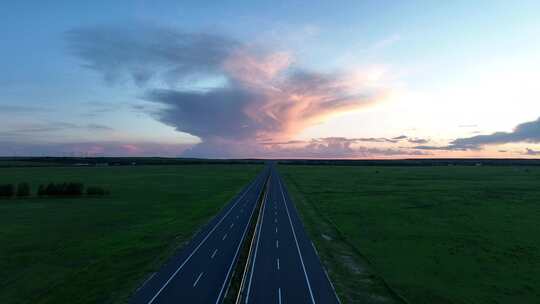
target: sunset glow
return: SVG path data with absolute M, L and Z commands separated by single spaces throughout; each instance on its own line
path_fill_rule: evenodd
M 8 4 L 0 13 L 4 41 L 0 62 L 4 71 L 0 77 L 0 156 L 71 155 L 181 156 L 231 158 L 255 157 L 326 158 L 505 157 L 538 157 L 540 152 L 540 94 L 537 83 L 540 78 L 540 22 L 535 13 L 540 7 L 537 1 L 521 1 L 517 4 L 495 1 L 474 5 L 463 0 L 451 4 L 360 1 L 330 5 L 324 2 L 289 5 L 285 2 L 212 4 L 204 8 L 188 2 L 132 3 L 114 2 L 105 14 L 98 4 L 82 8 L 76 4 L 35 10 L 30 2 Z

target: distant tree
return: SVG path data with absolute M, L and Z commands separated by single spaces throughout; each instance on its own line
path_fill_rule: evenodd
M 10 184 L 2 184 L 4 185 L 0 185 L 0 197 L 11 198 L 15 193 L 15 189 L 14 185 Z
M 30 194 L 30 186 L 28 183 L 24 182 L 20 183 L 19 183 L 17 187 L 17 196 L 20 197 L 28 197 Z
M 46 194 L 46 186 L 42 184 L 40 184 L 38 188 L 38 193 L 37 191 L 38 196 L 45 196 Z
M 66 184 L 64 189 L 63 190 L 65 195 L 78 196 L 82 195 L 84 191 L 84 185 L 81 183 L 76 182 L 72 182 L 67 184 Z
M 45 195 L 52 196 L 57 195 L 57 185 L 51 182 L 45 188 Z
M 84 184 L 77 182 L 66 182 L 62 183 L 50 183 L 46 185 L 48 186 L 41 185 L 38 191 L 38 195 L 42 196 L 46 195 L 47 196 L 79 196 L 84 194 Z

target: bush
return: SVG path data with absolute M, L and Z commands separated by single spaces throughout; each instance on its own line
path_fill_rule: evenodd
M 67 183 L 65 186 L 64 191 L 65 195 L 79 196 L 83 194 L 84 192 L 84 185 L 81 183 L 75 183 L 71 182 L 73 183 Z
M 28 197 L 30 194 L 30 186 L 28 183 L 24 182 L 23 183 L 19 183 L 17 187 L 17 196 L 20 197 Z
M 69 183 L 50 183 L 46 185 L 40 185 L 38 191 L 38 195 L 41 196 L 47 195 L 48 196 L 81 196 L 84 192 L 84 184 L 75 182 L 71 182 Z
M 14 185 L 10 184 L 2 184 L 4 185 L 0 185 L 0 197 L 4 197 L 8 198 L 12 197 L 15 193 L 15 189 Z
M 92 187 L 88 187 L 86 191 L 87 195 L 98 196 L 103 196 L 109 194 L 109 192 L 105 189 L 101 187 L 95 186 L 90 186 Z

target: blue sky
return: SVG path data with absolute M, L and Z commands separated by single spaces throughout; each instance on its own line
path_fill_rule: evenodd
M 540 132 L 523 137 L 510 135 L 503 142 L 485 140 L 460 147 L 461 139 L 492 135 L 497 132 L 515 133 L 520 124 L 536 121 L 540 114 L 539 94 L 535 88 L 540 66 L 540 22 L 535 14 L 540 8 L 538 1 L 451 1 L 341 1 L 337 4 L 324 1 L 99 1 L 86 3 L 70 1 L 20 1 L 2 4 L 0 12 L 2 43 L 0 54 L 0 155 L 191 155 L 203 157 L 410 157 L 464 156 L 534 157 L 539 145 Z M 158 58 L 146 48 L 157 43 L 151 33 L 141 39 L 139 32 L 174 34 L 175 39 L 190 41 L 159 41 L 161 49 L 182 50 L 179 44 L 193 43 L 204 34 L 209 44 L 221 53 L 221 40 L 227 49 L 213 66 L 205 66 L 204 52 L 189 55 L 202 63 L 190 72 L 168 71 L 168 65 L 186 66 L 175 57 Z M 124 57 L 119 49 L 105 61 L 112 67 L 89 68 L 89 62 L 104 64 L 102 55 L 88 52 L 109 50 L 111 41 L 90 39 L 111 34 L 126 45 Z M 196 123 L 210 117 L 229 127 L 230 135 Z M 136 68 L 148 73 L 149 80 L 143 84 L 132 81 L 128 75 Z M 233 133 L 244 133 L 234 121 L 243 121 L 254 131 L 242 136 Z M 135 54 L 145 65 L 124 59 Z M 106 77 L 112 70 L 119 78 L 108 82 Z M 211 103 L 209 107 L 191 106 L 193 102 Z M 77 32 L 76 42 L 68 33 Z M 403 134 L 407 139 L 391 140 Z M 223 108 L 229 97 L 235 99 Z M 116 71 L 113 62 L 122 68 Z

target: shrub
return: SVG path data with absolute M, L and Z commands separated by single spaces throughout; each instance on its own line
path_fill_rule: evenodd
M 50 183 L 46 185 L 48 186 L 40 185 L 38 191 L 38 195 L 43 196 L 43 195 L 52 196 L 81 196 L 84 192 L 84 185 L 81 183 L 73 182 L 67 183 Z
M 20 197 L 26 197 L 30 195 L 30 186 L 28 183 L 24 182 L 23 183 L 19 183 L 17 187 L 17 196 Z
M 0 185 L 0 197 L 5 197 L 9 198 L 13 196 L 15 193 L 15 189 L 14 185 L 10 184 L 2 184 L 4 185 Z
M 45 187 L 45 191 L 44 194 L 47 195 L 56 195 L 57 191 L 57 187 L 56 184 L 52 183 L 50 183 Z
M 88 187 L 86 191 L 87 195 L 98 196 L 103 196 L 109 194 L 109 192 L 105 189 L 101 187 L 95 186 L 90 186 L 92 187 Z

